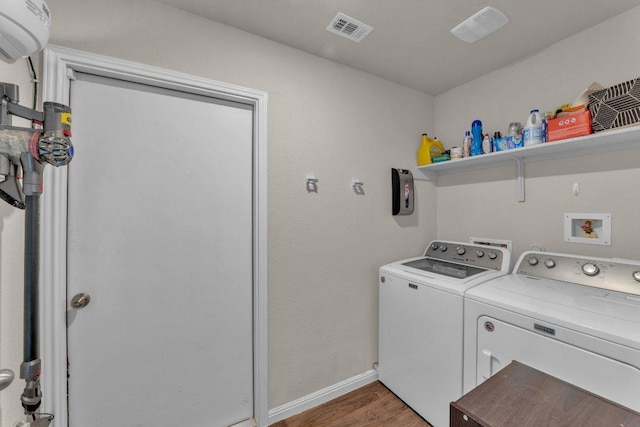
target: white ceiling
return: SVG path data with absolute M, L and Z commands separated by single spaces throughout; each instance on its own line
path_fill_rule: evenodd
M 432 95 L 436 95 L 535 53 L 543 48 L 619 14 L 640 5 L 640 0 L 493 0 L 489 2 L 478 0 L 157 0 L 163 3 L 217 22 L 232 26 L 286 45 L 381 77 Z M 451 36 L 450 29 L 488 5 L 494 6 L 506 14 L 510 21 L 504 28 L 471 45 Z M 359 44 L 329 32 L 325 29 L 339 11 L 373 27 L 373 31 Z

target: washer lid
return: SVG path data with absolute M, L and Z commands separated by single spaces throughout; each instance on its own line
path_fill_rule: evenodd
M 465 274 L 458 271 L 454 272 L 448 268 L 478 268 L 478 267 L 453 264 L 454 267 L 449 267 L 445 265 L 440 265 L 436 269 L 445 269 L 451 275 L 446 275 L 439 271 L 428 271 L 408 265 L 416 261 L 418 265 L 424 263 L 425 257 L 416 257 L 395 262 L 381 267 L 380 274 L 389 274 L 405 280 L 416 285 L 432 287 L 446 292 L 461 296 L 470 288 L 491 279 L 507 274 L 501 270 L 486 269 L 466 277 L 459 277 Z
M 484 272 L 488 270 L 488 269 L 444 261 L 427 257 L 403 263 L 401 265 L 432 273 L 438 274 L 459 279 L 465 279 Z

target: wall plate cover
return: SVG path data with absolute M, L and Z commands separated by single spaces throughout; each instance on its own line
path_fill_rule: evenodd
M 564 213 L 564 238 L 565 242 L 611 246 L 611 214 L 585 213 Z

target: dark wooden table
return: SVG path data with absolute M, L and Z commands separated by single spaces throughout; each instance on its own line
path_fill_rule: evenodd
M 541 372 L 521 363 L 515 361 L 455 402 L 450 405 L 450 427 L 538 427 L 542 426 L 557 427 L 640 427 L 640 413 L 636 412 Z M 638 390 L 638 399 L 640 399 L 640 390 Z

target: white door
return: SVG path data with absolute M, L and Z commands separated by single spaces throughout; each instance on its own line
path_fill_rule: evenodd
M 81 292 L 90 295 L 90 303 L 84 308 L 68 309 L 69 427 L 127 427 L 228 426 L 253 417 L 252 229 L 253 107 L 205 97 L 82 74 L 70 86 L 76 156 L 69 168 L 68 205 L 68 299 Z

